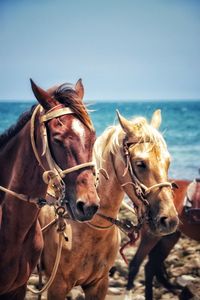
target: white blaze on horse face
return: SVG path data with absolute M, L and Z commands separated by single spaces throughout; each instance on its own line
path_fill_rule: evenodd
M 72 123 L 71 127 L 74 132 L 79 136 L 83 147 L 84 147 L 85 141 L 85 131 L 84 127 L 81 122 L 77 119 L 74 119 L 72 122 Z

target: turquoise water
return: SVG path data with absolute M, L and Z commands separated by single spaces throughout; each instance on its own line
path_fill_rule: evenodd
M 125 117 L 130 118 L 137 116 L 144 116 L 150 119 L 152 114 L 155 109 L 160 108 L 162 112 L 162 120 L 163 120 L 160 131 L 164 134 L 172 158 L 172 162 L 170 168 L 170 177 L 182 179 L 192 179 L 198 176 L 198 170 L 200 167 L 200 101 L 173 101 L 147 102 L 136 101 L 132 102 L 98 102 L 95 104 L 89 106 L 89 109 L 94 110 L 91 115 L 98 136 L 102 133 L 106 127 L 115 123 L 116 119 L 116 115 L 115 110 L 118 109 Z M 2 132 L 16 121 L 19 115 L 31 107 L 32 103 L 28 102 L 8 102 L 0 102 L 0 133 Z

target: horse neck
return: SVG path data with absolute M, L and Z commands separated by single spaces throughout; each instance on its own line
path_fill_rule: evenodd
M 116 175 L 117 170 L 115 165 L 114 164 L 114 160 L 112 159 L 112 155 L 113 155 L 109 149 L 103 156 L 97 164 L 106 170 L 108 174 L 109 178 L 110 179 L 106 179 L 103 175 L 100 175 L 99 184 L 97 189 L 100 199 L 100 208 L 101 206 L 100 212 L 101 212 L 114 218 L 116 218 L 118 213 L 124 196 L 124 192 L 117 178 L 117 173 Z
M 1 185 L 15 192 L 26 195 L 34 198 L 46 196 L 46 185 L 43 183 L 42 178 L 41 170 L 35 157 L 32 149 L 30 137 L 30 120 L 17 135 L 9 141 L 0 152 L 0 163 L 1 167 L 0 180 L 0 185 Z M 28 203 L 13 196 L 7 193 L 2 193 L 0 209 L 0 244 L 6 244 L 8 248 L 14 245 L 20 245 L 29 239 L 30 241 L 37 230 L 37 219 L 39 211 L 38 207 L 33 203 Z M 39 128 L 37 125 L 36 130 L 36 140 L 38 140 Z M 6 239 L 9 235 L 9 240 Z M 30 237 L 27 237 L 28 233 Z
M 16 136 L 12 137 L 10 141 L 4 146 L 0 153 L 0 161 L 1 169 L 0 180 L 0 184 L 18 193 L 24 194 L 33 197 L 41 197 L 45 196 L 46 192 L 46 186 L 42 179 L 42 170 L 39 166 L 34 154 L 31 143 L 30 132 L 30 120 L 20 131 Z M 39 140 L 39 127 L 40 126 L 36 125 L 36 140 Z

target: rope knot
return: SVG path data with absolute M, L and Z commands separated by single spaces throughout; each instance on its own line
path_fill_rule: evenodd
M 48 184 L 52 181 L 53 183 L 58 176 L 58 172 L 57 174 L 56 172 L 52 170 L 47 170 L 49 171 L 45 171 L 42 176 L 43 177 L 43 181 L 47 184 Z
M 65 211 L 66 211 L 64 207 L 62 206 L 58 206 L 56 209 L 55 213 L 59 216 L 57 217 L 64 217 Z
M 62 196 L 64 189 L 64 184 L 61 178 L 57 172 L 53 170 L 48 170 L 43 173 L 43 180 L 48 186 L 48 194 L 57 199 L 60 199 Z
M 57 232 L 61 233 L 64 232 L 65 228 L 66 230 L 66 223 L 64 219 L 65 211 L 66 211 L 64 207 L 62 206 L 60 206 L 56 208 L 56 214 L 58 215 L 57 228 L 58 226 L 57 231 Z
M 135 187 L 135 191 L 137 196 L 141 198 L 143 196 L 143 192 L 140 186 L 136 184 Z

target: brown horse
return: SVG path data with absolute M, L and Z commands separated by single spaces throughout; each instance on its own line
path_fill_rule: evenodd
M 166 275 L 164 265 L 164 261 L 169 254 L 170 251 L 177 242 L 182 232 L 189 237 L 195 240 L 200 241 L 200 235 L 199 226 L 197 223 L 191 222 L 191 218 L 189 218 L 188 214 L 184 207 L 186 197 L 187 193 L 188 187 L 192 185 L 198 185 L 200 191 L 200 184 L 198 181 L 191 183 L 185 180 L 176 180 L 176 182 L 179 187 L 179 189 L 175 191 L 175 195 L 174 202 L 176 207 L 179 214 L 180 221 L 180 225 L 178 229 L 175 233 L 169 235 L 161 238 L 151 235 L 145 230 L 143 230 L 140 243 L 136 253 L 134 257 L 131 261 L 129 265 L 129 271 L 127 289 L 129 291 L 133 288 L 134 284 L 134 280 L 139 270 L 141 264 L 146 256 L 149 255 L 149 260 L 145 267 L 145 271 L 146 285 L 145 293 L 146 299 L 150 300 L 153 299 L 152 283 L 154 276 L 168 289 L 172 291 L 176 288 L 180 288 L 180 285 L 174 285 L 170 283 Z M 126 293 L 130 295 L 130 296 L 125 299 L 131 299 L 131 294 L 132 293 Z
M 94 184 L 92 156 L 92 151 L 95 135 L 91 121 L 85 107 L 82 102 L 83 94 L 83 87 L 80 79 L 74 87 L 65 84 L 54 88 L 46 92 L 31 81 L 33 91 L 40 105 L 31 109 L 28 113 L 23 114 L 15 125 L 0 136 L 0 163 L 1 167 L 0 182 L 0 299 L 24 299 L 27 281 L 39 258 L 43 245 L 43 240 L 39 223 L 37 219 L 40 210 L 41 198 L 45 197 L 48 184 L 53 188 L 60 204 L 66 205 L 72 218 L 82 221 L 90 219 L 97 210 L 99 201 Z
M 98 168 L 104 168 L 104 176 L 100 173 L 99 183 L 97 188 L 100 199 L 100 206 L 99 213 L 93 218 L 91 222 L 84 224 L 70 222 L 72 227 L 72 248 L 70 252 L 68 248 L 64 243 L 63 247 L 61 261 L 54 281 L 48 292 L 48 299 L 64 300 L 67 294 L 74 286 L 79 285 L 83 288 L 87 300 L 104 300 L 106 295 L 108 284 L 108 273 L 115 260 L 117 254 L 120 241 L 119 232 L 117 227 L 113 226 L 107 218 L 109 216 L 112 220 L 116 219 L 125 192 L 137 207 L 139 217 L 146 213 L 149 223 L 149 230 L 159 235 L 163 235 L 173 232 L 176 228 L 178 224 L 177 214 L 173 202 L 173 195 L 171 189 L 171 185 L 167 180 L 167 175 L 169 163 L 169 155 L 165 141 L 157 129 L 161 121 L 160 111 L 155 111 L 150 125 L 144 118 L 137 118 L 132 121 L 127 120 L 118 114 L 120 125 L 109 128 L 95 141 L 94 156 Z M 46 276 L 50 276 L 55 257 L 56 239 L 52 237 L 55 229 L 47 231 L 44 235 L 44 239 L 45 243 L 42 257 Z M 47 207 L 45 207 L 41 210 L 40 221 L 43 226 L 50 222 L 54 217 L 54 211 Z M 141 193 L 137 193 L 139 189 Z

